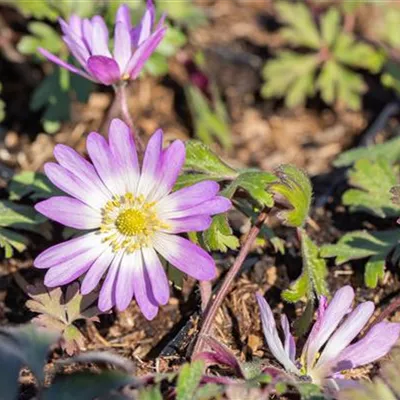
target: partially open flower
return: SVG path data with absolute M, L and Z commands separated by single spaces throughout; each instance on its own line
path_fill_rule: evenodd
M 124 4 L 119 7 L 116 16 L 113 54 L 109 48 L 109 33 L 104 20 L 101 16 L 95 16 L 91 19 L 82 19 L 76 15 L 71 15 L 69 23 L 60 18 L 60 22 L 64 41 L 75 58 L 81 65 L 83 69 L 78 68 L 64 61 L 42 48 L 38 49 L 40 53 L 51 61 L 72 72 L 80 75 L 90 80 L 107 85 L 112 85 L 117 83 L 136 79 L 141 71 L 145 63 L 155 50 L 167 31 L 162 17 L 154 31 L 153 27 L 155 22 L 155 11 L 152 1 L 148 0 L 146 11 L 138 27 L 132 27 L 129 7 Z
M 92 164 L 65 145 L 57 145 L 54 151 L 58 163 L 46 163 L 45 173 L 53 183 L 70 196 L 56 196 L 37 204 L 36 209 L 48 217 L 66 226 L 89 231 L 83 235 L 50 248 L 38 256 L 34 262 L 35 267 L 49 269 L 45 277 L 45 284 L 50 287 L 64 285 L 85 274 L 81 287 L 82 295 L 94 290 L 105 274 L 105 279 L 99 295 L 99 309 L 105 311 L 115 306 L 120 310 L 125 310 L 134 296 L 145 317 L 151 320 L 157 314 L 159 306 L 167 303 L 169 298 L 169 286 L 166 274 L 157 253 L 180 270 L 199 280 L 210 280 L 215 277 L 216 269 L 214 260 L 207 252 L 177 234 L 190 231 L 203 231 L 211 225 L 211 215 L 227 211 L 232 205 L 227 198 L 218 196 L 219 186 L 216 182 L 206 181 L 170 193 L 185 161 L 185 145 L 180 141 L 175 141 L 166 149 L 162 150 L 163 134 L 159 129 L 150 139 L 140 168 L 132 135 L 127 125 L 119 119 L 114 119 L 110 124 L 109 143 L 100 135 L 94 132 L 87 137 L 87 148 Z
M 290 332 L 288 320 L 284 314 L 282 318 L 282 327 L 284 334 L 284 344 L 279 337 L 272 311 L 268 304 L 262 296 L 257 293 L 257 299 L 260 309 L 264 334 L 270 350 L 277 360 L 284 366 L 285 370 L 300 377 L 308 377 L 315 383 L 323 386 L 332 391 L 348 386 L 350 382 L 344 379 L 343 371 L 365 365 L 375 361 L 387 354 L 399 338 L 400 332 L 400 323 L 381 322 L 372 327 L 363 338 L 352 344 L 351 343 L 362 330 L 374 312 L 374 304 L 370 302 L 364 302 L 353 309 L 351 308 L 354 297 L 354 291 L 349 285 L 338 290 L 328 305 L 325 298 L 321 299 L 316 321 L 303 348 L 300 359 L 296 361 L 296 351 L 294 339 Z

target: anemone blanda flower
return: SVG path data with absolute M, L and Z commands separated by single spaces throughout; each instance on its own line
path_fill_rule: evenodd
M 349 286 L 345 286 L 336 292 L 333 298 L 328 305 L 325 297 L 321 298 L 316 321 L 303 348 L 300 358 L 296 362 L 296 349 L 294 339 L 290 332 L 289 323 L 286 315 L 282 315 L 281 323 L 284 334 L 284 343 L 279 337 L 272 311 L 267 302 L 261 295 L 257 294 L 257 300 L 260 308 L 263 330 L 267 343 L 272 354 L 284 367 L 286 371 L 298 376 L 307 377 L 317 384 L 325 387 L 330 391 L 335 391 L 349 384 L 344 378 L 343 371 L 371 363 L 387 354 L 399 338 L 400 332 L 400 323 L 381 322 L 373 326 L 363 338 L 352 344 L 351 343 L 364 327 L 374 312 L 374 304 L 370 301 L 362 303 L 353 309 L 351 308 L 354 297 L 354 290 Z
M 58 163 L 47 163 L 44 169 L 50 181 L 70 196 L 56 196 L 36 204 L 36 209 L 49 218 L 67 226 L 86 231 L 84 235 L 49 248 L 35 259 L 34 267 L 48 269 L 44 282 L 49 288 L 64 285 L 85 274 L 80 288 L 83 295 L 93 291 L 105 275 L 99 296 L 99 307 L 103 312 L 115 306 L 120 310 L 125 310 L 134 296 L 145 318 L 152 319 L 157 314 L 159 306 L 167 303 L 169 298 L 169 283 L 158 254 L 180 270 L 198 280 L 210 280 L 215 277 L 216 269 L 213 258 L 203 249 L 177 234 L 190 231 L 201 231 L 207 229 L 211 222 L 211 215 L 227 211 L 232 206 L 228 199 L 218 196 L 219 185 L 211 181 L 205 181 L 170 193 L 173 187 L 185 160 L 185 145 L 177 139 L 166 150 L 162 149 L 163 133 L 159 129 L 150 139 L 140 168 L 134 142 L 128 126 L 122 120 L 114 119 L 111 123 L 109 131 L 109 143 L 98 133 L 92 132 L 87 139 L 87 150 L 92 163 L 88 162 L 71 148 L 64 145 L 56 145 L 54 154 Z
M 114 47 L 112 55 L 109 48 L 109 32 L 104 20 L 101 16 L 95 16 L 91 19 L 82 19 L 76 15 L 72 15 L 67 23 L 64 19 L 59 19 L 63 35 L 63 39 L 72 54 L 81 65 L 83 69 L 78 68 L 64 61 L 42 48 L 38 49 L 40 53 L 51 61 L 72 72 L 80 75 L 90 80 L 107 85 L 112 85 L 122 81 L 132 80 L 137 78 L 145 63 L 158 46 L 165 34 L 164 16 L 159 22 L 153 33 L 152 32 L 155 20 L 155 11 L 152 1 L 148 0 L 145 14 L 137 27 L 132 27 L 129 7 L 125 4 L 121 5 L 117 11 L 114 34 Z

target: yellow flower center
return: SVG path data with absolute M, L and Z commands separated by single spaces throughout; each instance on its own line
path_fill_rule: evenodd
M 115 224 L 120 233 L 127 236 L 133 236 L 138 234 L 143 233 L 146 227 L 146 217 L 144 213 L 140 210 L 136 209 L 128 209 L 121 212 L 116 220 Z
M 168 228 L 168 226 L 159 219 L 157 215 L 154 202 L 146 202 L 142 195 L 135 196 L 131 193 L 127 193 L 122 196 L 116 196 L 111 200 L 106 203 L 102 210 L 102 224 L 101 222 L 99 233 L 104 235 L 103 242 L 109 242 L 115 252 L 125 249 L 129 254 L 142 247 L 150 246 L 151 240 L 154 233 L 159 230 Z

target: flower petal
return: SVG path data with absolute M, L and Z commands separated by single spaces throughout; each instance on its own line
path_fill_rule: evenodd
M 106 246 L 104 250 L 89 269 L 84 278 L 81 285 L 81 294 L 85 295 L 91 292 L 96 288 L 107 269 L 109 268 L 112 262 L 115 257 L 115 254 L 110 246 Z
M 206 230 L 209 228 L 212 222 L 212 218 L 210 216 L 200 215 L 195 216 L 187 217 L 177 219 L 168 219 L 164 221 L 169 227 L 163 230 L 164 232 L 177 234 L 175 233 L 194 232 L 198 232 Z
M 91 186 L 86 184 L 81 180 L 69 171 L 56 163 L 46 163 L 44 167 L 45 173 L 52 183 L 63 191 L 71 196 L 96 209 L 100 208 L 105 204 L 98 198 L 96 198 L 97 191 Z
M 99 207 L 102 207 L 112 196 L 112 194 L 103 183 L 97 173 L 93 165 L 86 160 L 70 147 L 62 144 L 57 144 L 54 149 L 54 155 L 59 164 L 77 177 L 88 186 L 91 193 L 98 200 Z
M 281 320 L 281 324 L 284 334 L 285 340 L 284 345 L 284 349 L 286 353 L 289 357 L 292 362 L 295 362 L 296 350 L 295 342 L 293 337 L 290 331 L 290 327 L 289 322 L 286 315 L 282 313 Z
M 266 301 L 261 295 L 257 293 L 256 296 L 258 304 L 260 309 L 260 313 L 262 322 L 263 332 L 269 348 L 271 352 L 274 356 L 285 368 L 289 372 L 291 372 L 297 375 L 300 375 L 300 372 L 291 360 L 286 352 L 282 343 L 279 337 L 274 317 L 271 309 L 269 305 Z
M 128 125 L 119 119 L 112 119 L 109 130 L 109 135 L 110 149 L 116 161 L 119 160 L 122 178 L 126 186 L 126 191 L 133 193 L 136 193 L 138 183 L 140 176 L 140 170 L 138 161 L 137 152 L 133 137 Z
M 144 156 L 142 168 L 142 172 L 138 187 L 138 193 L 146 197 L 159 184 L 158 179 L 158 172 L 160 167 L 162 151 L 163 131 L 160 129 L 153 134 L 148 143 Z
M 354 297 L 354 290 L 349 286 L 345 286 L 337 291 L 325 311 L 321 320 L 316 322 L 310 334 L 309 339 L 306 344 L 303 351 L 307 351 L 307 368 L 312 368 L 313 364 L 315 361 L 317 354 L 320 349 L 326 342 L 337 327 L 343 318 L 348 312 Z
M 161 158 L 160 167 L 158 178 L 158 184 L 155 189 L 150 195 L 151 201 L 157 201 L 167 195 L 172 189 L 177 179 L 185 161 L 185 147 L 182 141 L 176 140 L 164 151 Z
M 107 58 L 111 58 L 112 56 L 108 47 L 109 35 L 108 29 L 105 23 L 103 18 L 99 16 L 94 16 L 92 19 L 93 40 L 92 45 L 92 55 L 97 56 L 104 56 Z
M 361 304 L 356 307 L 332 336 L 327 343 L 316 365 L 315 369 L 324 368 L 324 364 L 328 363 L 338 356 L 343 349 L 345 349 L 364 327 L 374 312 L 375 307 L 373 303 L 369 301 Z
M 154 235 L 154 239 L 153 243 L 156 250 L 169 262 L 177 268 L 196 279 L 201 280 L 211 280 L 215 278 L 216 274 L 216 268 L 214 260 L 208 253 L 188 240 L 176 235 L 171 235 L 160 232 L 158 232 Z
M 202 181 L 204 182 L 197 183 L 193 185 L 179 190 L 170 194 L 159 201 L 157 206 L 159 214 L 167 214 L 192 208 L 200 204 L 202 204 L 206 201 L 214 198 L 220 189 L 218 183 L 211 181 Z
M 93 233 L 89 233 L 82 236 L 72 239 L 49 248 L 36 257 L 33 264 L 36 268 L 45 269 L 58 265 L 84 252 L 93 247 L 101 247 L 102 243 L 100 235 Z
M 64 196 L 56 196 L 40 202 L 35 205 L 36 210 L 47 217 L 64 225 L 67 226 L 78 229 L 94 229 L 99 227 L 101 223 L 102 217 L 100 212 L 76 199 Z
M 128 28 L 124 22 L 118 22 L 115 27 L 114 50 L 114 57 L 118 64 L 122 76 L 125 71 L 126 66 L 132 55 L 132 49 L 131 36 Z
M 95 132 L 89 134 L 87 141 L 87 149 L 90 157 L 98 174 L 105 185 L 114 195 L 125 195 L 125 184 L 121 172 L 120 165 L 113 155 L 105 138 Z
M 152 28 L 154 24 L 155 17 L 155 13 L 154 6 L 152 0 L 147 0 L 146 9 L 146 11 L 142 18 L 141 22 L 138 28 L 139 34 L 138 33 L 137 45 L 141 45 L 144 41 L 148 39 L 151 33 Z
M 148 274 L 152 290 L 153 295 L 158 304 L 163 305 L 167 304 L 169 299 L 170 292 L 168 279 L 164 269 L 158 256 L 152 247 L 143 247 L 142 251 L 144 266 Z
M 166 32 L 166 28 L 161 28 L 153 33 L 146 41 L 144 41 L 134 53 L 128 63 L 126 70 L 132 80 L 136 79 L 139 75 L 145 63 L 155 50 L 161 41 L 164 37 Z
M 114 59 L 104 56 L 98 55 L 94 55 L 88 58 L 87 67 L 90 73 L 100 82 L 106 85 L 111 85 L 118 82 L 120 79 L 121 75 L 119 67 L 117 63 Z
M 212 199 L 204 202 L 203 203 L 191 208 L 179 211 L 167 212 L 163 213 L 162 216 L 164 218 L 169 218 L 173 219 L 199 215 L 213 215 L 225 212 L 229 210 L 232 206 L 231 201 L 225 197 L 221 196 L 217 196 Z
M 371 328 L 364 338 L 351 345 L 344 350 L 342 352 L 336 360 L 336 365 L 332 368 L 331 373 L 333 373 L 365 365 L 375 361 L 387 354 L 395 344 L 399 338 L 400 332 L 400 324 L 398 323 L 381 322 Z
M 139 250 L 134 253 L 135 257 L 135 268 L 133 269 L 134 277 L 133 282 L 135 299 L 141 311 L 147 320 L 152 320 L 157 315 L 158 311 L 158 305 L 156 301 L 153 297 L 152 292 L 150 281 L 143 264 L 142 254 Z
M 125 24 L 129 30 L 133 27 L 132 26 L 130 11 L 129 6 L 126 4 L 122 4 L 118 9 L 116 15 L 116 23 L 121 22 Z
M 120 266 L 122 255 L 122 253 L 117 253 L 112 262 L 109 269 L 106 277 L 102 285 L 99 296 L 98 308 L 104 312 L 109 310 L 113 307 L 115 303 L 116 293 L 116 284 L 117 276 Z
M 134 271 L 136 267 L 136 256 L 133 254 L 129 254 L 125 253 L 122 258 L 116 282 L 115 294 L 116 300 L 116 308 L 120 311 L 124 311 L 129 305 L 133 298 L 134 292 Z
M 90 52 L 89 57 L 92 52 L 93 34 L 93 29 L 92 22 L 87 18 L 86 17 L 83 21 L 82 32 L 83 30 L 83 37 L 82 39 L 85 44 L 87 49 Z
M 92 81 L 96 81 L 95 79 L 90 76 L 90 75 L 76 67 L 62 60 L 58 57 L 54 55 L 46 50 L 42 48 L 38 48 L 38 51 L 45 57 L 50 61 L 71 72 L 79 75 L 82 76 L 87 79 Z

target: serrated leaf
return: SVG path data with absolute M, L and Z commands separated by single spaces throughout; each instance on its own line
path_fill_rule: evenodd
M 357 148 L 352 150 L 347 151 L 341 154 L 333 163 L 335 167 L 343 167 L 352 165 L 355 162 L 361 159 L 365 159 L 371 161 L 375 161 L 379 159 L 386 159 L 389 163 L 393 163 L 400 160 L 400 138 L 394 138 L 384 143 L 380 144 L 373 145 L 366 147 Z
M 41 173 L 30 171 L 25 171 L 18 174 L 14 175 L 8 185 L 7 189 L 10 194 L 10 200 L 19 200 L 26 196 L 28 196 L 31 200 L 36 201 L 39 199 L 46 199 L 55 195 L 61 195 L 62 193 L 59 189 L 55 187 L 45 175 Z
M 327 287 L 326 278 L 328 273 L 324 259 L 320 257 L 319 249 L 310 238 L 309 238 L 304 229 L 300 229 L 303 268 L 300 276 L 290 287 L 282 293 L 282 298 L 289 302 L 294 302 L 299 301 L 302 297 L 307 296 L 308 299 L 313 299 L 315 293 L 318 297 L 322 295 L 327 296 L 329 292 Z
M 5 249 L 5 258 L 9 258 L 13 256 L 13 250 L 15 249 L 20 253 L 24 251 L 27 247 L 29 243 L 29 239 L 20 234 L 10 230 L 4 228 L 0 228 L 0 247 Z
M 228 179 L 236 178 L 238 174 L 235 170 L 222 161 L 216 154 L 212 152 L 210 148 L 201 142 L 196 140 L 190 140 L 186 142 L 186 161 L 184 167 L 185 171 L 191 171 L 206 174 L 215 178 Z
M 190 186 L 196 183 L 208 180 L 218 181 L 223 180 L 222 177 L 213 177 L 208 175 L 202 174 L 197 174 L 185 173 L 187 174 L 180 175 L 174 187 L 174 190 L 178 190 L 185 187 Z
M 107 371 L 102 373 L 78 372 L 71 375 L 61 375 L 57 376 L 50 387 L 43 394 L 41 398 L 44 400 L 85 400 L 98 398 L 101 399 L 110 399 L 110 393 L 135 382 L 133 378 L 128 374 L 118 371 Z M 120 395 L 119 399 L 124 399 L 129 400 L 129 397 Z
M 279 2 L 276 5 L 279 16 L 288 26 L 281 30 L 281 35 L 292 44 L 300 46 L 305 46 L 314 49 L 318 49 L 320 46 L 320 36 L 312 15 L 310 11 L 306 5 L 301 3 Z
M 6 227 L 25 230 L 41 234 L 45 234 L 39 229 L 39 225 L 46 221 L 46 218 L 36 212 L 32 207 L 18 204 L 5 200 L 0 202 L 0 227 Z
M 340 22 L 340 14 L 338 9 L 332 6 L 323 16 L 321 19 L 321 35 L 324 42 L 329 47 L 334 44 L 336 38 L 341 29 Z
M 291 208 L 290 210 L 281 211 L 278 215 L 286 225 L 297 227 L 304 225 L 308 216 L 312 198 L 312 188 L 310 180 L 304 172 L 297 168 L 291 165 L 281 165 L 275 172 L 279 179 L 279 183 L 274 183 L 270 185 L 270 191 L 276 194 L 283 196 L 289 204 Z
M 400 207 L 393 204 L 391 200 L 391 196 L 390 189 L 397 184 L 397 170 L 391 166 L 387 160 L 383 159 L 372 161 L 361 159 L 356 162 L 349 174 L 349 183 L 357 189 L 350 189 L 345 192 L 342 197 L 343 204 L 349 206 L 351 212 L 360 211 L 364 211 L 382 218 L 390 216 L 396 216 L 400 214 Z
M 192 400 L 197 389 L 200 383 L 204 370 L 204 363 L 201 361 L 196 361 L 189 364 L 184 364 L 182 367 L 178 376 L 176 388 L 176 400 Z
M 398 243 L 400 239 L 400 229 L 379 232 L 355 231 L 346 234 L 335 244 L 321 246 L 321 256 L 326 258 L 335 257 L 335 264 L 339 265 L 351 260 L 355 260 L 370 257 L 370 260 L 366 263 L 365 282 L 367 286 L 373 288 L 377 286 L 379 279 L 383 278 L 387 256 L 391 253 L 393 249 L 398 247 Z M 392 260 L 398 264 L 398 256 Z
M 213 217 L 213 221 L 210 228 L 203 233 L 203 239 L 206 246 L 209 250 L 214 251 L 218 251 L 225 252 L 229 249 L 236 250 L 239 246 L 239 241 L 237 237 L 233 235 L 231 227 L 229 225 L 226 215 L 221 214 Z
M 292 51 L 281 51 L 278 55 L 276 59 L 267 62 L 263 70 L 263 75 L 265 82 L 261 91 L 262 96 L 266 98 L 277 97 L 285 97 L 285 103 L 289 108 L 304 104 L 307 97 L 315 94 L 314 81 L 315 74 L 319 63 L 317 54 L 299 54 Z

